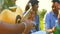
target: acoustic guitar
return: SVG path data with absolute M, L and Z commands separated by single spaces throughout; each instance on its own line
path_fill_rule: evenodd
M 20 7 L 18 7 L 14 9 L 12 6 L 10 9 L 12 10 L 6 9 L 2 11 L 0 15 L 0 20 L 4 21 L 5 22 L 9 24 L 15 24 L 15 23 L 20 23 L 20 19 L 21 19 L 21 17 L 23 17 L 22 10 Z M 15 11 L 14 11 L 15 10 Z

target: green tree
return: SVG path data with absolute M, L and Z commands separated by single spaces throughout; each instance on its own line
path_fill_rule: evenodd
M 40 29 L 43 30 L 44 30 L 44 25 L 43 20 L 44 16 L 47 11 L 48 10 L 43 9 L 40 11 L 38 11 L 38 13 L 40 17 Z

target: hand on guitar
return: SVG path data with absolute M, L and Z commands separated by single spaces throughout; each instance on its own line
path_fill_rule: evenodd
M 25 19 L 24 22 L 25 24 L 26 22 L 26 26 L 24 32 L 21 33 L 23 34 L 28 34 L 33 27 L 33 25 L 34 25 L 32 21 L 28 19 Z

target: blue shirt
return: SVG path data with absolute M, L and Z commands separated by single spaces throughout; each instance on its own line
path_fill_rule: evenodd
M 39 21 L 39 15 L 37 14 L 35 15 L 34 24 L 36 26 L 33 27 L 30 33 L 32 33 L 40 30 L 39 23 L 40 19 Z M 23 13 L 23 14 L 24 15 L 26 12 Z
M 36 32 L 31 34 L 46 34 L 46 32 L 44 31 L 40 31 Z
M 40 30 L 39 25 L 39 16 L 36 14 L 34 22 L 34 25 L 37 27 L 33 27 L 33 29 L 31 31 L 32 33 Z
M 55 12 L 52 11 L 48 12 L 45 14 L 44 21 L 45 25 L 45 29 L 50 29 L 55 26 L 56 22 L 57 19 L 58 21 L 58 17 L 53 13 Z

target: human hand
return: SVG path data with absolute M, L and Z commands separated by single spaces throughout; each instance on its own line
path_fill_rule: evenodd
M 26 22 L 26 26 L 24 32 L 21 34 L 28 34 L 33 27 L 34 24 L 32 23 L 34 22 L 28 19 L 25 19 L 24 22 L 25 24 Z

